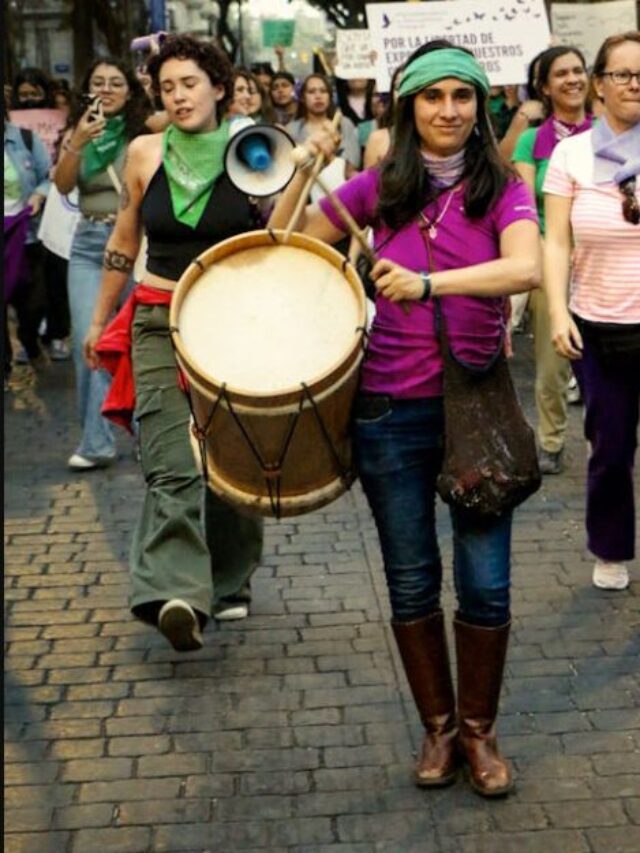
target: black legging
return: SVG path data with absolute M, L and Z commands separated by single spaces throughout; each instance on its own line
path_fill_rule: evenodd
M 24 277 L 19 281 L 11 301 L 16 310 L 18 321 L 17 335 L 20 342 L 24 347 L 28 357 L 32 359 L 37 358 L 41 351 L 38 338 L 38 329 L 43 318 L 46 305 L 43 269 L 43 246 L 39 243 L 32 243 L 25 246 L 25 268 Z M 5 366 L 6 364 L 6 350 L 10 343 L 6 335 L 5 344 Z

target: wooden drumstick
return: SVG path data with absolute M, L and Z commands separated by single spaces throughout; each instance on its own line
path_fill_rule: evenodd
M 323 178 L 322 179 L 319 175 L 315 177 L 315 181 L 325 194 L 327 198 L 350 232 L 357 240 L 363 252 L 367 258 L 372 264 L 376 262 L 377 258 L 367 241 L 364 233 L 346 207 L 327 185 Z
M 320 176 L 316 176 L 315 180 L 325 194 L 328 200 L 349 230 L 351 234 L 355 237 L 367 258 L 371 264 L 375 264 L 377 258 L 372 248 L 368 243 L 364 234 L 353 217 L 342 202 L 330 189 Z M 406 316 L 410 311 L 410 306 L 408 302 L 404 301 L 399 303 Z
M 319 152 L 316 156 L 310 173 L 304 186 L 304 188 L 296 204 L 295 208 L 283 235 L 283 243 L 287 243 L 297 224 L 301 214 L 308 201 L 308 196 L 312 186 L 324 166 L 325 156 L 323 152 Z M 295 147 L 291 155 L 294 161 L 299 168 L 307 165 L 312 158 L 308 150 L 304 145 Z M 333 132 L 337 131 L 342 117 L 340 110 L 336 110 L 330 126 Z
M 287 243 L 307 202 L 307 198 L 312 184 L 317 183 L 349 231 L 357 240 L 363 252 L 372 265 L 378 260 L 373 250 L 369 245 L 364 234 L 351 214 L 337 196 L 333 193 L 319 173 L 324 165 L 324 155 L 321 151 L 316 157 L 313 167 L 285 231 L 282 242 Z M 300 167 L 310 159 L 307 149 L 303 146 L 297 146 L 291 154 L 294 159 Z M 337 110 L 332 123 L 332 128 L 336 131 L 341 117 L 340 111 Z M 400 305 L 404 313 L 408 314 L 410 310 L 409 304 L 403 300 Z

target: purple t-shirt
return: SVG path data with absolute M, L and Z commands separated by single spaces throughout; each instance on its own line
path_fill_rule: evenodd
M 376 299 L 376 312 L 361 378 L 361 389 L 371 393 L 383 393 L 399 398 L 417 398 L 442 395 L 442 361 L 437 337 L 433 302 L 409 301 L 409 313 L 379 294 Z M 437 235 L 429 238 L 433 271 L 463 268 L 500 258 L 500 234 L 513 222 L 523 219 L 537 222 L 535 202 L 529 188 L 520 180 L 511 180 L 499 200 L 481 220 L 466 219 L 463 206 L 464 187 L 459 187 L 450 199 L 448 190 L 424 210 L 428 222 L 438 218 L 448 201 L 446 211 L 436 225 Z M 466 296 L 444 296 L 440 301 L 452 350 L 457 359 L 477 367 L 487 364 L 502 344 L 505 324 L 505 297 L 485 298 Z M 416 220 L 394 233 L 376 218 L 379 172 L 375 167 L 360 173 L 339 188 L 336 194 L 361 227 L 371 225 L 374 230 L 374 246 L 382 246 L 376 253 L 379 258 L 387 258 L 415 272 L 429 269 L 426 245 Z M 320 200 L 321 210 L 336 227 L 345 231 L 345 226 L 328 199 Z

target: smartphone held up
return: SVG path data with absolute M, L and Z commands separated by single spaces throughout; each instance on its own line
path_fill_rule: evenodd
M 99 95 L 92 94 L 88 94 L 83 96 L 82 102 L 85 109 L 88 113 L 88 120 L 91 122 L 104 118 L 102 99 Z

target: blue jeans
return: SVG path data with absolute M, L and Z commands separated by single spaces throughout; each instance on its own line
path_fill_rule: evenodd
M 436 531 L 435 508 L 436 482 L 443 458 L 444 419 L 442 397 L 411 400 L 393 400 L 381 395 L 360 395 L 356 401 L 354 423 L 354 449 L 357 468 L 378 529 L 393 618 L 404 623 L 421 618 L 440 608 L 442 565 Z M 510 549 L 512 513 L 506 514 L 496 521 L 476 521 L 451 507 L 454 558 L 453 566 L 459 618 L 470 624 L 492 627 L 508 623 L 510 615 Z
M 101 414 L 101 408 L 110 385 L 111 376 L 103 369 L 93 370 L 88 367 L 83 357 L 83 342 L 89 328 L 101 282 L 103 253 L 113 226 L 106 223 L 94 223 L 81 218 L 74 236 L 68 270 L 68 289 L 72 331 L 72 348 L 75 371 L 78 409 L 82 433 L 76 452 L 83 456 L 94 459 L 113 459 L 117 453 L 113 426 Z

